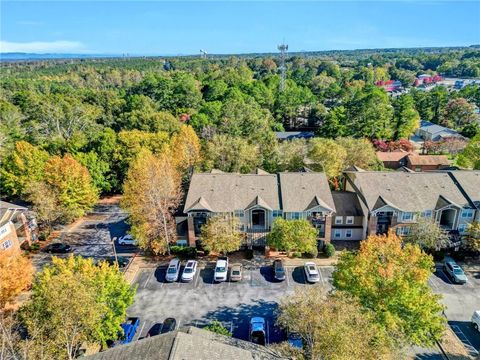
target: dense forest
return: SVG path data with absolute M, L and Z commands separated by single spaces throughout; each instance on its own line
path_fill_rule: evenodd
M 427 91 L 411 87 L 419 74 L 440 74 L 446 77 L 480 77 L 480 49 L 468 48 L 397 49 L 291 54 L 286 58 L 286 80 L 284 89 L 280 91 L 280 58 L 275 55 L 221 56 L 202 59 L 194 57 L 158 58 L 71 59 L 39 61 L 2 62 L 0 72 L 0 139 L 1 149 L 0 190 L 3 196 L 25 198 L 28 193 L 31 199 L 50 190 L 39 183 L 32 191 L 32 183 L 50 177 L 50 184 L 65 182 L 57 173 L 75 173 L 73 184 L 81 183 L 86 174 L 91 177 L 93 188 L 85 187 L 81 194 L 90 194 L 90 202 L 99 194 L 120 192 L 130 163 L 143 147 L 156 154 L 167 146 L 174 152 L 188 144 L 200 147 L 201 160 L 195 164 L 201 171 L 216 168 L 226 171 L 250 172 L 259 167 L 269 171 L 294 170 L 303 164 L 306 152 L 322 157 L 322 146 L 344 153 L 356 153 L 354 139 L 370 145 L 376 141 L 397 143 L 413 134 L 422 119 L 454 128 L 470 139 L 478 132 L 478 123 L 474 115 L 480 104 L 480 88 L 478 84 L 469 85 L 457 91 L 439 85 Z M 302 141 L 278 144 L 274 132 L 292 129 L 314 129 L 316 150 Z M 390 79 L 399 80 L 408 91 L 393 97 L 376 83 Z M 347 156 L 343 164 L 336 164 L 330 172 L 323 163 L 320 167 L 334 177 L 345 164 L 356 164 Z

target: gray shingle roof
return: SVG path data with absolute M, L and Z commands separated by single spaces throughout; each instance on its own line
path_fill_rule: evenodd
M 259 197 L 263 203 L 267 205 L 272 209 L 280 209 L 277 184 L 277 176 L 273 174 L 248 174 L 226 173 L 197 173 L 192 176 L 184 208 L 184 212 L 194 209 L 198 210 L 199 203 L 208 204 L 210 211 L 217 212 L 230 212 L 235 210 L 246 209 Z
M 248 342 L 212 333 L 208 331 L 192 327 L 182 329 L 165 334 L 146 338 L 131 343 L 126 345 L 115 347 L 106 351 L 88 357 L 85 359 L 98 360 L 218 360 L 230 359 L 235 360 L 259 360 L 282 359 L 277 354 L 264 347 Z
M 357 194 L 353 192 L 341 191 L 333 191 L 332 194 L 336 210 L 336 214 L 340 216 L 363 216 L 363 212 Z
M 292 131 L 288 132 L 275 132 L 276 138 L 279 140 L 287 140 L 298 139 L 302 138 L 305 139 L 309 139 L 314 137 L 314 133 L 305 131 L 304 132 L 300 131 Z
M 305 211 L 311 208 L 311 203 L 316 197 L 321 206 L 335 212 L 335 206 L 329 186 L 328 181 L 324 173 L 312 172 L 290 173 L 286 172 L 279 174 L 282 203 L 283 211 L 290 212 L 300 212 Z
M 371 210 L 378 208 L 379 204 L 379 196 L 385 204 L 389 204 L 403 211 L 409 211 L 414 212 L 435 209 L 440 196 L 442 196 L 451 202 L 462 206 L 468 204 L 468 200 L 463 195 L 447 173 L 430 173 L 426 172 L 420 173 L 392 172 L 356 172 L 351 174 L 356 178 L 355 184 L 365 198 L 367 207 Z
M 463 189 L 466 193 L 469 198 L 475 203 L 480 203 L 480 171 L 464 171 L 458 170 L 460 171 L 451 171 L 450 173 Z

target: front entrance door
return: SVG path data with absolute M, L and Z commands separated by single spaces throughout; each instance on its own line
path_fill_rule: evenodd
M 255 228 L 265 228 L 265 211 L 260 209 L 257 209 L 252 211 L 252 226 Z

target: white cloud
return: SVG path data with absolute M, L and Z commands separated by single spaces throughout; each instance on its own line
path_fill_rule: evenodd
M 77 51 L 85 52 L 85 46 L 81 42 L 75 41 L 71 41 L 57 40 L 59 41 L 43 42 L 39 41 L 31 42 L 18 42 L 0 41 L 0 53 L 13 52 L 43 53 L 74 51 L 79 52 Z

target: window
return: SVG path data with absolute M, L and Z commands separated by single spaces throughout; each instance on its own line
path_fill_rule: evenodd
M 458 227 L 459 234 L 460 233 L 462 234 L 465 233 L 467 226 L 467 224 L 460 224 Z
M 463 218 L 473 218 L 474 212 L 474 210 L 472 209 L 462 209 L 461 216 Z
M 294 219 L 301 219 L 301 213 L 299 212 L 294 212 L 292 213 L 291 214 L 291 218 Z
M 405 221 L 412 221 L 413 219 L 413 213 L 411 212 L 404 212 L 402 215 L 402 220 Z
M 244 210 L 236 210 L 234 211 L 235 217 L 244 217 Z
M 415 169 L 416 172 L 421 172 L 422 171 L 422 167 L 418 166 L 416 166 Z
M 408 235 L 410 232 L 410 228 L 408 227 L 398 227 L 396 231 L 397 235 L 402 236 Z
M 345 237 L 347 238 L 351 238 L 352 236 L 352 231 L 351 229 L 347 229 L 345 233 Z
M 3 245 L 1 245 L 4 250 L 8 249 L 8 248 L 12 247 L 13 244 L 11 240 L 6 240 L 6 241 L 1 244 Z
M 334 232 L 334 238 L 340 238 L 342 234 L 342 231 L 339 229 L 335 229 Z
M 431 218 L 432 216 L 432 210 L 426 210 L 422 212 L 421 215 L 422 218 Z
M 354 217 L 352 216 L 347 216 L 346 219 L 346 224 L 353 224 L 354 222 Z
M 343 217 L 341 216 L 336 216 L 335 219 L 335 224 L 343 224 Z
M 274 210 L 273 212 L 273 216 L 274 218 L 278 217 L 282 217 L 282 211 L 280 210 Z

